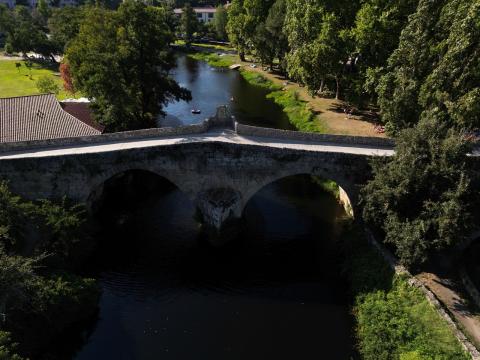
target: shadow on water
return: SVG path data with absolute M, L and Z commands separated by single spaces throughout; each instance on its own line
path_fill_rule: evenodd
M 159 359 L 251 359 L 350 359 L 352 349 L 351 330 L 352 326 L 345 286 L 339 275 L 339 258 L 336 234 L 343 211 L 332 196 L 319 189 L 307 175 L 283 179 L 265 187 L 247 204 L 243 215 L 245 227 L 239 233 L 238 239 L 221 248 L 212 248 L 204 239 L 195 218 L 195 208 L 187 197 L 168 181 L 149 173 L 133 172 L 113 179 L 106 184 L 98 215 L 104 225 L 98 237 L 99 248 L 88 267 L 89 275 L 98 278 L 103 291 L 99 306 L 99 314 L 83 345 L 66 343 L 65 347 L 78 350 L 73 359 L 136 359 L 140 360 Z
M 188 103 L 183 101 L 169 104 L 164 110 L 168 117 L 173 117 L 180 120 L 183 125 L 198 123 L 211 116 L 215 115 L 217 107 L 221 105 L 228 105 L 237 121 L 244 124 L 294 130 L 282 108 L 271 100 L 266 98 L 268 91 L 264 89 L 250 84 L 242 77 L 238 71 L 212 67 L 205 62 L 192 59 L 184 54 L 177 54 L 177 68 L 173 71 L 172 76 L 180 85 L 189 89 L 192 93 L 192 101 Z M 161 118 L 158 120 L 159 126 L 179 126 Z M 201 110 L 201 115 L 195 115 L 191 113 L 192 108 Z

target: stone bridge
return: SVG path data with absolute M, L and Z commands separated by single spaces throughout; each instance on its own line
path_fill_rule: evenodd
M 0 178 L 8 180 L 13 191 L 29 199 L 56 199 L 65 196 L 79 202 L 90 204 L 100 194 L 106 181 L 120 174 L 133 170 L 143 170 L 157 174 L 167 179 L 190 197 L 202 215 L 204 222 L 218 230 L 229 221 L 241 217 L 243 209 L 251 197 L 266 185 L 284 177 L 301 174 L 310 174 L 335 181 L 348 196 L 354 210 L 356 206 L 359 187 L 367 181 L 370 171 L 368 159 L 373 156 L 388 156 L 393 154 L 393 145 L 390 140 L 384 139 L 323 135 L 252 127 L 236 123 L 221 112 L 216 116 L 200 124 L 175 128 L 152 129 L 87 137 L 20 143 L 0 144 Z

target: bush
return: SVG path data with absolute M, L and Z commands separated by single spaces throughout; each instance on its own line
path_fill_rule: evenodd
M 59 86 L 52 77 L 48 75 L 44 75 L 39 78 L 36 83 L 36 86 L 40 93 L 52 93 L 56 95 L 60 92 L 60 88 Z
M 4 50 L 6 54 L 13 54 L 14 50 L 12 45 L 10 43 L 6 43 L 4 47 Z
M 395 275 L 385 262 L 365 239 L 361 226 L 355 224 L 347 229 L 343 237 L 347 260 L 345 269 L 349 276 L 354 300 L 354 314 L 356 321 L 356 330 L 357 346 L 363 360 L 431 360 L 435 359 L 450 360 L 466 360 L 470 358 L 463 350 L 446 321 L 439 315 L 420 290 L 409 285 L 406 278 Z
M 16 346 L 16 344 L 12 343 L 9 332 L 0 331 L 0 359 L 3 360 L 22 360 L 23 358 L 18 355 L 14 353 Z

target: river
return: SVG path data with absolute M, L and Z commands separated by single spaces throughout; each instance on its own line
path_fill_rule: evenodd
M 204 62 L 192 59 L 182 54 L 178 54 L 177 67 L 172 73 L 172 77 L 182 86 L 189 89 L 192 94 L 192 101 L 188 102 L 183 101 L 171 103 L 164 109 L 168 116 L 159 120 L 159 126 L 174 126 L 198 123 L 215 114 L 218 106 L 227 104 L 236 120 L 244 124 L 293 130 L 294 128 L 289 122 L 287 117 L 282 108 L 271 100 L 265 100 L 268 90 L 249 84 L 238 71 L 213 67 Z M 200 109 L 202 114 L 196 115 L 192 114 L 191 109 Z
M 56 354 L 48 354 L 45 359 L 104 360 L 153 360 L 163 359 L 186 360 L 269 360 L 313 360 L 324 359 L 349 360 L 353 356 L 352 321 L 345 282 L 340 275 L 341 256 L 338 235 L 345 213 L 332 194 L 322 191 L 308 175 L 285 178 L 267 186 L 252 198 L 246 207 L 238 237 L 222 247 L 211 246 L 196 220 L 194 206 L 182 192 L 163 178 L 146 172 L 134 171 L 111 181 L 105 185 L 103 204 L 98 215 L 104 226 L 97 239 L 99 247 L 88 267 L 87 274 L 98 279 L 103 291 L 99 305 L 98 317 L 92 321 L 87 330 L 74 332 L 61 341 Z M 182 85 L 192 89 L 195 105 L 210 115 L 217 106 L 232 96 L 239 102 L 233 107 L 234 114 L 242 121 L 259 125 L 275 124 L 283 115 L 277 106 L 264 98 L 265 94 L 245 82 L 237 72 L 216 70 L 204 63 L 181 57 L 175 77 Z M 169 114 L 193 123 L 199 119 L 190 115 L 188 103 L 177 103 L 166 108 Z

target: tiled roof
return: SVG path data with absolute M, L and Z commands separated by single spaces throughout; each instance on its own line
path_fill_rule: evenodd
M 76 118 L 63 110 L 53 94 L 40 95 L 6 98 L 0 98 L 0 143 L 22 141 L 41 140 L 92 135 L 100 135 L 100 131 Z
M 197 13 L 216 13 L 217 9 L 213 7 L 198 8 L 197 6 L 197 8 L 193 8 L 194 12 Z M 178 9 L 174 9 L 174 13 L 177 14 L 181 14 L 183 13 L 183 9 L 181 8 L 176 8 Z
M 60 102 L 62 109 L 71 115 L 88 125 L 102 132 L 104 131 L 105 127 L 100 125 L 96 123 L 92 116 L 92 112 L 89 106 L 89 103 L 83 102 Z

